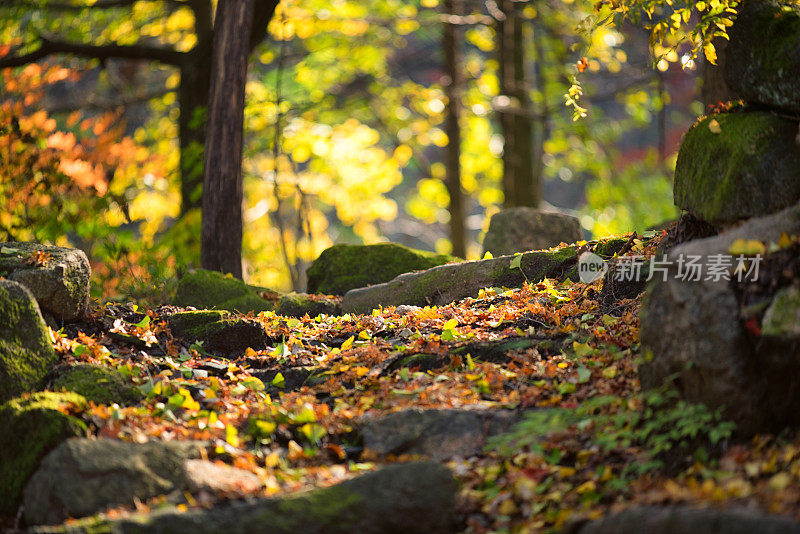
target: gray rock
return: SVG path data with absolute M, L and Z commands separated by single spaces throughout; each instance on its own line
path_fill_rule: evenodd
M 565 534 L 671 534 L 675 533 L 692 534 L 722 533 L 729 534 L 784 534 L 800 533 L 800 524 L 789 517 L 770 515 L 753 510 L 741 509 L 698 509 L 685 506 L 657 507 L 653 506 L 635 506 L 595 521 L 565 529 Z
M 271 534 L 399 534 L 420 533 L 441 534 L 455 532 L 455 509 L 457 484 L 449 470 L 439 464 L 430 461 L 390 465 L 333 486 L 278 498 L 233 503 L 227 506 L 181 513 L 169 510 L 115 520 L 95 519 L 61 527 L 32 529 L 33 532 L 72 532 L 145 533 L 149 534 L 183 532 L 202 534 L 248 534 L 267 531 Z
M 725 226 L 743 219 L 767 215 L 788 207 L 800 200 L 800 152 L 795 141 L 798 131 L 798 120 L 785 118 L 766 111 L 744 111 L 732 113 L 722 113 L 703 118 L 686 133 L 676 163 L 674 190 L 674 200 L 676 205 L 717 226 Z
M 548 249 L 562 243 L 571 244 L 583 239 L 583 233 L 578 219 L 565 214 L 554 212 L 546 212 L 530 207 L 516 207 L 503 210 L 493 215 L 483 244 L 484 253 L 489 252 L 494 256 L 500 256 L 523 252 Z
M 25 392 L 32 391 L 42 385 L 46 375 L 55 364 L 57 360 L 50 337 L 36 301 L 31 293 L 24 285 L 10 280 L 0 279 L 0 403 Z
M 69 321 L 82 316 L 89 306 L 89 280 L 91 272 L 90 264 L 84 252 L 80 250 L 23 242 L 0 243 L 0 276 L 20 283 L 27 287 L 36 299 L 42 312 L 51 314 L 57 321 Z M 38 262 L 33 255 L 44 253 Z
M 800 403 L 797 396 L 771 382 L 782 376 L 793 388 L 800 371 L 794 363 L 800 359 L 789 356 L 771 360 L 769 347 L 763 347 L 756 366 L 753 346 L 748 340 L 741 325 L 738 300 L 730 283 L 723 281 L 685 281 L 677 278 L 677 257 L 699 256 L 701 265 L 708 265 L 710 255 L 727 254 L 736 239 L 756 239 L 775 243 L 783 232 L 792 235 L 800 231 L 800 206 L 796 205 L 773 215 L 748 221 L 740 226 L 714 237 L 692 241 L 674 249 L 668 257 L 673 259 L 664 282 L 660 275 L 648 287 L 640 312 L 640 337 L 646 360 L 638 369 L 643 388 L 655 388 L 674 377 L 677 389 L 686 400 L 705 404 L 712 409 L 725 406 L 725 416 L 736 422 L 740 433 L 746 435 L 794 422 L 795 416 L 787 419 L 787 413 L 800 413 Z
M 370 245 L 359 245 L 337 244 L 323 251 L 318 258 L 314 260 L 307 270 L 307 284 L 309 292 L 336 295 L 342 295 L 352 289 L 386 282 L 403 273 L 427 269 L 447 263 L 460 260 L 451 256 L 413 249 L 396 243 L 381 243 Z
M 343 299 L 342 308 L 345 313 L 368 313 L 376 307 L 402 304 L 419 306 L 442 305 L 468 297 L 476 297 L 480 289 L 488 287 L 519 287 L 526 281 L 537 282 L 545 278 L 576 278 L 577 255 L 575 247 L 566 247 L 556 252 L 529 252 L 521 255 L 520 268 L 510 266 L 513 256 L 503 256 L 491 259 L 449 264 L 433 268 L 426 271 L 403 274 L 389 282 L 348 291 Z
M 470 409 L 428 409 L 411 408 L 383 415 L 366 416 L 359 421 L 365 449 L 382 456 L 390 454 L 397 455 L 401 454 L 422 455 L 438 460 L 444 460 L 460 457 L 468 457 L 481 453 L 488 437 L 509 431 L 521 418 L 520 412 L 508 410 Z
M 259 477 L 250 471 L 206 460 L 194 459 L 184 460 L 183 466 L 187 489 L 193 493 L 201 491 L 205 491 L 233 496 L 251 494 L 259 490 L 263 485 Z
M 796 3 L 782 1 L 763 1 L 750 0 L 741 3 L 735 22 L 729 33 L 730 41 L 726 49 L 725 78 L 727 85 L 746 101 L 759 103 L 793 112 L 800 112 L 800 81 L 796 75 L 800 70 L 800 8 Z
M 201 444 L 197 442 L 163 442 L 131 443 L 107 439 L 96 440 L 73 438 L 64 442 L 47 455 L 26 486 L 23 495 L 26 521 L 30 524 L 57 524 L 69 517 L 81 517 L 91 515 L 112 506 L 133 504 L 135 499 L 143 500 L 189 487 L 183 461 L 199 454 Z

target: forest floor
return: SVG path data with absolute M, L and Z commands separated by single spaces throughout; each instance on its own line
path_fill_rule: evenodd
M 138 309 L 130 304 L 96 307 L 90 320 L 64 328 L 56 335 L 56 347 L 63 361 L 113 366 L 142 391 L 144 400 L 133 406 L 91 404 L 81 415 L 95 436 L 142 442 L 150 440 L 205 440 L 214 443 L 209 458 L 256 473 L 265 484 L 258 495 L 273 496 L 336 483 L 385 464 L 417 459 L 414 449 L 376 452 L 365 445 L 362 422 L 411 408 L 427 410 L 476 408 L 525 412 L 523 420 L 511 433 L 487 438 L 480 451 L 467 457 L 441 458 L 461 483 L 458 510 L 460 529 L 467 532 L 523 532 L 557 530 L 575 520 L 598 518 L 633 503 L 648 504 L 683 503 L 718 505 L 733 503 L 800 518 L 800 437 L 796 434 L 759 436 L 745 443 L 731 439 L 731 426 L 706 410 L 676 402 L 668 392 L 641 392 L 637 376 L 639 299 L 625 300 L 602 312 L 598 300 L 602 280 L 588 284 L 546 281 L 515 289 L 487 288 L 479 296 L 441 307 L 390 307 L 362 316 L 286 318 L 267 312 L 254 316 L 277 342 L 265 350 L 248 349 L 234 360 L 215 356 L 199 345 L 173 336 L 165 319 L 177 308 Z M 110 518 L 165 506 L 166 496 L 109 511 Z M 179 508 L 210 507 L 228 495 L 186 495 Z M 652 254 L 659 241 L 640 244 L 636 253 Z

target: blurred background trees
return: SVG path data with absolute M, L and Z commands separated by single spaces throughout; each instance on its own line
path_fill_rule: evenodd
M 330 243 L 390 241 L 475 258 L 490 215 L 503 206 L 524 205 L 560 209 L 579 216 L 588 237 L 638 230 L 674 217 L 670 177 L 680 136 L 703 108 L 695 69 L 697 38 L 683 45 L 675 28 L 704 21 L 712 1 L 669 6 L 637 0 L 613 3 L 578 0 L 284 0 L 280 2 L 257 0 L 251 26 L 249 73 L 245 90 L 243 177 L 244 275 L 251 282 L 280 289 L 303 289 L 305 265 Z M 33 239 L 81 246 L 92 256 L 100 290 L 110 297 L 157 297 L 180 268 L 199 265 L 201 182 L 216 3 L 209 0 L 8 0 L 0 8 L 0 65 L 3 81 L 0 97 L 0 239 Z M 624 16 L 628 22 L 612 26 L 603 23 Z M 665 20 L 661 38 L 650 40 Z

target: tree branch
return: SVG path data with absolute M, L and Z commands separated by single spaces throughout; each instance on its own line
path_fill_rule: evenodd
M 180 65 L 185 54 L 170 48 L 155 47 L 146 45 L 120 45 L 116 44 L 96 45 L 58 41 L 42 37 L 39 49 L 21 56 L 8 56 L 0 58 L 0 68 L 17 67 L 38 61 L 50 55 L 62 53 L 82 57 L 100 59 L 100 60 L 113 58 L 124 59 L 140 59 L 156 61 L 171 65 Z
M 250 42 L 249 49 L 251 51 L 265 39 L 269 23 L 280 0 L 257 0 L 252 21 Z
M 63 11 L 81 11 L 94 8 L 103 9 L 107 9 L 123 7 L 129 7 L 142 0 L 99 0 L 93 4 L 77 4 L 66 2 L 45 2 L 34 0 L 5 0 L 6 5 L 20 6 L 32 9 L 41 9 Z M 178 0 L 163 0 L 164 2 L 179 6 L 186 4 Z

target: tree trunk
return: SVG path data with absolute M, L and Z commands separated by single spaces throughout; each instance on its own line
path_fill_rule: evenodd
M 713 41 L 717 56 L 716 66 L 707 61 L 709 60 L 703 59 L 703 72 L 701 98 L 707 112 L 711 106 L 737 99 L 736 95 L 728 88 L 723 75 L 725 65 L 727 41 L 726 39 L 717 37 Z
M 245 89 L 252 18 L 254 10 L 255 0 L 226 0 L 218 3 L 216 15 L 212 61 L 211 96 L 208 109 L 207 133 L 203 172 L 201 264 L 204 268 L 233 274 L 237 278 L 242 278 L 242 264 L 241 251 L 243 227 L 242 216 L 242 187 L 241 172 Z
M 204 151 L 206 139 L 206 129 L 207 109 L 210 99 L 213 39 L 210 37 L 197 45 L 180 69 L 180 82 L 178 97 L 180 115 L 179 120 L 180 171 L 181 187 L 181 214 L 201 206 L 201 195 L 202 191 Z
M 443 31 L 443 45 L 445 56 L 445 71 L 446 75 L 445 92 L 448 100 L 445 123 L 445 131 L 449 141 L 446 150 L 446 172 L 445 183 L 449 194 L 450 236 L 453 249 L 452 254 L 462 258 L 466 257 L 465 213 L 464 200 L 461 185 L 461 169 L 460 165 L 461 139 L 460 117 L 462 105 L 461 98 L 462 94 L 461 57 L 462 38 L 458 25 L 445 21 Z M 459 0 L 444 0 L 444 7 L 446 14 L 456 16 L 461 14 L 456 4 Z
M 536 184 L 533 161 L 531 110 L 525 75 L 524 47 L 522 18 L 519 16 L 517 3 L 512 0 L 500 0 L 499 6 L 505 16 L 504 20 L 499 20 L 496 35 L 498 42 L 499 86 L 501 99 L 500 122 L 504 138 L 503 167 L 503 182 L 506 207 L 521 206 L 538 206 L 540 199 L 540 184 Z

